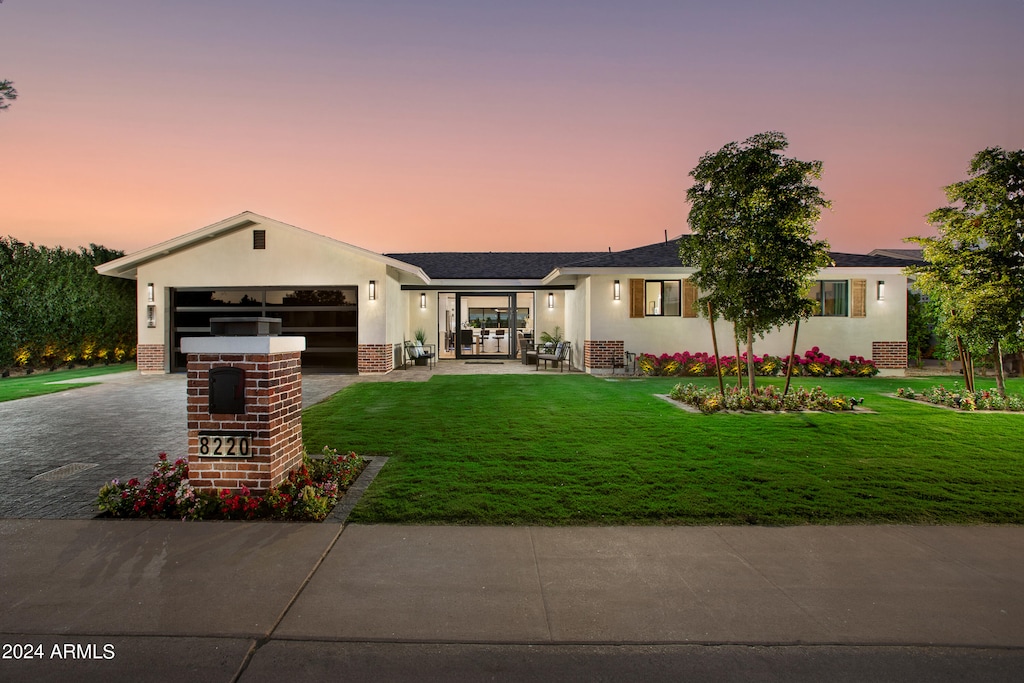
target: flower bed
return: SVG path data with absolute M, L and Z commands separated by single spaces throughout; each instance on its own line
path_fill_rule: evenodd
M 825 393 L 821 386 L 808 390 L 800 386 L 784 396 L 773 385 L 752 393 L 745 389 L 730 388 L 723 397 L 719 390 L 692 384 L 677 384 L 669 394 L 672 399 L 696 407 L 703 413 L 708 414 L 724 410 L 770 412 L 804 411 L 809 410 L 834 412 L 854 409 L 857 404 L 863 403 L 863 399 L 854 399 L 839 395 L 832 396 Z
M 237 493 L 225 488 L 216 494 L 196 490 L 187 479 L 187 459 L 182 458 L 169 462 L 166 453 L 160 453 L 151 475 L 142 482 L 134 478 L 125 483 L 114 480 L 100 488 L 97 501 L 100 511 L 112 517 L 203 519 L 261 519 L 303 521 L 321 521 L 328 515 L 342 493 L 349 487 L 366 465 L 366 461 L 355 453 L 341 454 L 325 446 L 322 457 L 314 458 L 304 455 L 302 465 L 289 473 L 287 479 L 271 489 L 262 497 L 254 495 L 244 486 Z
M 942 385 L 934 386 L 920 394 L 911 388 L 897 388 L 897 397 L 939 405 L 965 411 L 981 410 L 986 411 L 1010 411 L 1017 412 L 1024 411 L 1024 397 L 1017 395 L 1011 395 L 1004 398 L 999 394 L 987 390 L 972 392 L 961 389 L 958 383 L 954 383 L 952 389 L 947 389 Z
M 636 365 L 642 374 L 652 376 L 676 376 L 681 377 L 716 376 L 719 363 L 724 375 L 747 374 L 747 355 L 715 357 L 706 353 L 696 353 L 683 352 L 670 355 L 639 354 Z M 835 377 L 871 377 L 879 373 L 873 361 L 867 360 L 860 356 L 850 356 L 848 360 L 841 360 L 821 353 L 816 346 L 795 359 L 791 376 Z M 753 357 L 755 373 L 760 376 L 776 376 L 784 373 L 790 356 L 781 357 L 767 355 Z

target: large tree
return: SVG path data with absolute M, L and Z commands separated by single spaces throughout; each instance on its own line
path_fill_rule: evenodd
M 697 269 L 691 279 L 701 292 L 702 313 L 707 309 L 733 323 L 736 336 L 746 341 L 748 390 L 756 390 L 752 343 L 770 330 L 811 317 L 818 304 L 806 295 L 820 269 L 831 264 L 828 242 L 814 239 L 814 225 L 829 203 L 813 181 L 821 177 L 821 161 L 802 161 L 782 155 L 789 143 L 781 132 L 764 132 L 739 143 L 729 143 L 716 152 L 706 153 L 691 173 L 695 183 L 686 193 L 691 206 L 688 221 L 692 234 L 681 241 L 680 256 L 683 264 Z
M 17 98 L 17 92 L 10 80 L 0 80 L 0 111 L 6 110 L 10 105 L 11 102 Z
M 1024 150 L 1008 151 L 994 146 L 978 152 L 971 160 L 968 179 L 944 188 L 950 204 L 928 214 L 928 221 L 937 228 L 938 237 L 912 237 L 907 240 L 922 245 L 925 264 L 906 269 L 916 275 L 918 287 L 938 301 L 943 314 L 942 329 L 955 338 L 961 355 L 967 387 L 973 391 L 973 364 L 970 352 L 992 352 L 999 391 L 1005 394 L 1002 354 L 1005 349 L 1019 347 L 1024 335 Z

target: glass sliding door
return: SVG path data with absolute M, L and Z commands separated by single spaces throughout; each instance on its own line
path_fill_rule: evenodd
M 456 358 L 482 358 L 505 359 L 514 357 L 518 354 L 517 332 L 526 329 L 532 318 L 532 293 L 480 293 L 466 294 L 456 293 L 455 298 L 455 327 L 454 354 Z

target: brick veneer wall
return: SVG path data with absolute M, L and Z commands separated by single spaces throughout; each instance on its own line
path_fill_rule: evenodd
M 243 485 L 254 491 L 262 492 L 281 482 L 290 470 L 299 466 L 302 460 L 301 415 L 301 361 L 299 352 L 265 354 L 188 354 L 188 398 L 187 399 L 189 479 L 196 488 L 211 490 L 227 489 L 237 490 Z M 227 366 L 245 370 L 245 414 L 209 414 L 209 370 L 213 368 Z M 199 435 L 201 431 L 243 431 L 252 433 L 250 457 L 220 458 L 200 455 Z
M 602 341 L 584 340 L 584 365 L 587 370 L 599 370 L 612 369 L 624 362 L 624 342 L 620 340 Z
M 905 369 L 908 365 L 908 346 L 906 341 L 874 341 L 872 344 L 872 359 L 879 369 Z
M 358 344 L 357 374 L 381 374 L 391 372 L 394 368 L 394 348 L 392 344 Z
M 161 344 L 138 344 L 136 353 L 137 369 L 141 372 L 150 373 L 155 372 L 164 373 L 166 369 L 165 362 L 165 345 Z

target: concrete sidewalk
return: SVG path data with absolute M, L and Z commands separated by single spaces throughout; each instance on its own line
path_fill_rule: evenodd
M 0 680 L 213 680 L 283 680 L 553 680 L 647 680 L 893 680 L 1018 680 L 1024 665 L 1024 527 L 639 527 L 519 528 L 84 520 L 0 520 L 0 631 L 3 642 L 41 646 L 42 659 L 0 659 Z M 56 652 L 84 655 L 87 659 L 53 656 Z

